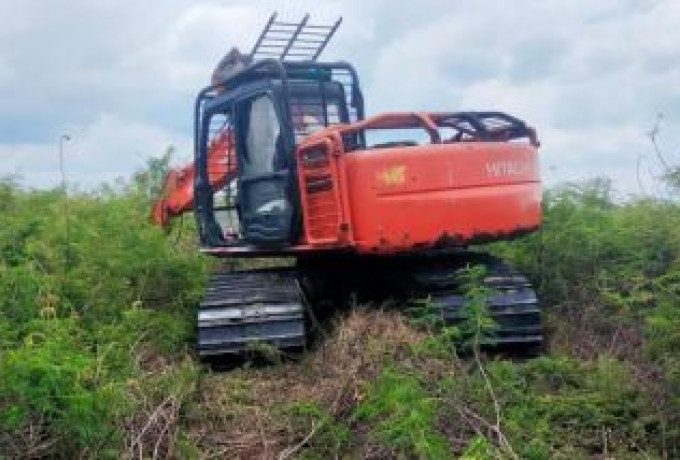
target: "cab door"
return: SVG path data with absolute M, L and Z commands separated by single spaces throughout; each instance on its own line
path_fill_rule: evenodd
M 280 113 L 271 92 L 263 92 L 236 103 L 236 114 L 237 154 L 239 174 L 239 204 L 242 236 L 248 243 L 256 245 L 269 245 L 280 246 L 288 244 L 291 238 L 293 210 L 288 190 L 290 172 L 286 159 L 285 144 Z

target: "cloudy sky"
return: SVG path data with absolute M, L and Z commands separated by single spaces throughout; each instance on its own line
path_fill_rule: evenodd
M 192 103 L 196 92 L 207 83 L 214 65 L 232 45 L 249 50 L 271 11 L 277 10 L 282 19 L 298 19 L 307 11 L 315 22 L 330 22 L 342 15 L 344 23 L 323 57 L 353 61 L 361 75 L 368 113 L 407 109 L 464 110 L 500 109 L 525 119 L 538 129 L 543 145 L 541 161 L 546 184 L 604 175 L 611 176 L 622 193 L 653 189 L 660 167 L 647 134 L 663 113 L 658 142 L 669 162 L 680 162 L 680 0 L 626 0 L 514 1 L 426 0 L 397 2 L 393 0 L 320 0 L 258 1 L 159 0 L 143 2 L 128 0 L 3 0 L 0 4 L 0 175 L 17 174 L 28 187 L 51 187 L 59 182 L 58 144 L 61 134 L 69 134 L 73 140 L 65 144 L 66 172 L 70 182 L 89 187 L 130 174 L 150 156 L 162 154 L 169 145 L 175 146 L 177 163 L 191 158 Z

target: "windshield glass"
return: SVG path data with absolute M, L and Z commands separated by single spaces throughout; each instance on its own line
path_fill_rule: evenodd
M 244 157 L 244 174 L 249 175 L 253 175 L 273 172 L 277 141 L 280 132 L 280 128 L 275 108 L 271 99 L 267 96 L 263 95 L 254 100 L 250 107 L 250 113 L 248 121 L 248 129 L 246 139 L 246 154 Z

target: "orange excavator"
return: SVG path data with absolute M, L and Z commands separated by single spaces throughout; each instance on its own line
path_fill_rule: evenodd
M 191 210 L 195 215 L 202 252 L 224 258 L 284 257 L 296 263 L 262 269 L 221 270 L 212 276 L 198 309 L 197 350 L 200 356 L 244 353 L 260 342 L 282 350 L 306 346 L 311 316 L 331 303 L 322 300 L 343 298 L 352 293 L 364 298 L 428 298 L 445 321 L 454 323 L 464 318 L 465 297 L 458 272 L 473 262 L 487 267 L 483 283 L 492 291 L 487 304 L 497 326 L 493 343 L 514 346 L 539 346 L 543 337 L 536 296 L 527 278 L 478 248 L 479 244 L 515 238 L 538 229 L 541 218 L 541 199 L 536 132 L 522 121 L 502 112 L 403 112 L 364 117 L 364 101 L 356 70 L 347 62 L 321 62 L 317 59 L 341 23 L 326 26 L 310 24 L 308 15 L 296 23 L 278 21 L 274 13 L 247 57 L 233 51 L 213 76 L 213 83 L 199 92 L 195 105 L 194 162 L 167 175 L 163 194 L 153 206 L 152 221 L 165 226 L 172 217 Z

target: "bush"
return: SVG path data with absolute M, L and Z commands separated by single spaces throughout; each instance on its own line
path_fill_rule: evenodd
M 680 265 L 680 208 L 676 202 L 650 199 L 633 199 L 619 204 L 611 200 L 611 188 L 607 181 L 599 180 L 576 187 L 572 186 L 549 191 L 544 200 L 544 226 L 538 233 L 523 240 L 495 245 L 495 251 L 513 260 L 530 275 L 538 289 L 550 334 L 550 347 L 554 354 L 587 360 L 575 372 L 583 378 L 598 370 L 588 363 L 601 363 L 602 355 L 623 362 L 628 374 L 640 380 L 637 390 L 638 414 L 628 413 L 632 417 L 637 417 L 644 428 L 622 425 L 613 432 L 624 432 L 637 443 L 657 446 L 665 456 L 680 449 L 680 436 L 676 427 L 680 422 L 678 363 L 680 352 L 680 303 L 679 299 Z M 624 409 L 606 405 L 606 412 Z
M 46 440 L 59 442 L 59 451 L 64 452 L 74 452 L 85 447 L 104 446 L 115 440 L 115 420 L 126 412 L 127 405 L 120 386 L 111 381 L 97 356 L 89 351 L 83 342 L 83 332 L 73 319 L 52 320 L 49 324 L 35 324 L 21 346 L 3 353 L 0 363 L 0 406 L 3 410 L 0 419 L 0 427 L 5 433 L 20 432 L 25 428 L 31 426 L 38 429 Z
M 91 456 L 101 450 L 117 458 L 128 434 L 126 420 L 163 395 L 145 390 L 151 384 L 158 386 L 158 378 L 174 381 L 177 377 L 162 371 L 173 361 L 181 361 L 193 333 L 193 305 L 201 293 L 208 265 L 195 249 L 190 235 L 174 244 L 162 231 L 148 224 L 149 198 L 130 185 L 117 191 L 105 189 L 95 193 L 70 192 L 67 200 L 61 191 L 25 191 L 12 184 L 2 182 L 0 189 L 3 224 L 0 228 L 0 434 L 0 453 L 15 457 L 49 455 L 66 457 Z M 137 401 L 134 394 L 140 390 L 151 398 Z

